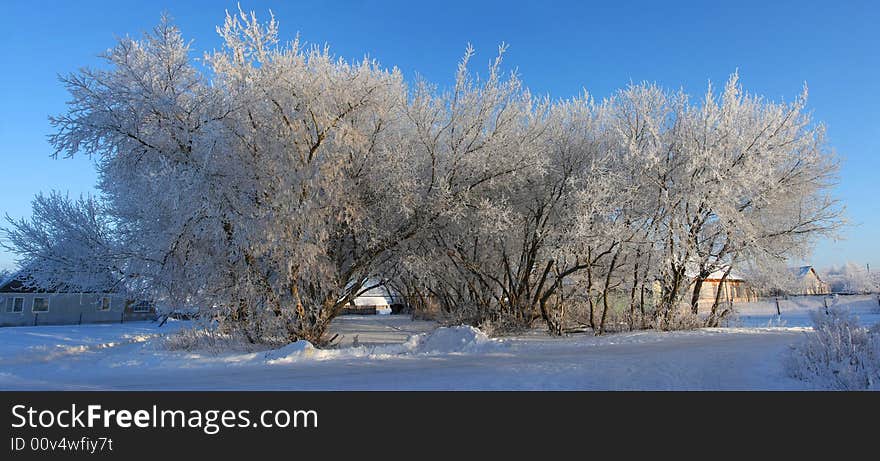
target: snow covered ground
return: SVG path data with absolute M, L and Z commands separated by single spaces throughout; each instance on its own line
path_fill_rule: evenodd
M 737 316 L 728 323 L 732 326 L 751 327 L 773 327 L 777 326 L 800 327 L 812 327 L 808 313 L 826 307 L 839 306 L 858 316 L 862 324 L 871 325 L 880 322 L 880 304 L 877 299 L 877 295 L 852 295 L 840 296 L 832 295 L 830 296 L 794 296 L 787 299 L 779 297 L 779 311 L 781 315 L 777 315 L 776 304 L 774 298 L 768 298 L 752 303 L 742 303 L 736 305 Z
M 276 350 L 246 353 L 194 353 L 165 350 L 158 335 L 189 326 L 189 322 L 170 322 L 160 329 L 150 322 L 105 325 L 18 327 L 0 328 L 0 389 L 312 389 L 316 390 L 475 389 L 806 389 L 810 385 L 785 376 L 782 359 L 792 344 L 802 341 L 811 330 L 804 321 L 812 304 L 781 304 L 786 325 L 769 328 L 732 327 L 683 332 L 632 332 L 598 337 L 582 334 L 555 339 L 538 332 L 502 339 L 491 339 L 469 327 L 435 329 L 433 322 L 413 321 L 404 316 L 349 316 L 338 319 L 333 328 L 343 338 L 339 349 L 318 350 L 301 341 Z M 774 304 L 760 303 L 745 308 L 737 321 L 744 325 L 758 325 L 775 316 Z M 875 298 L 848 298 L 839 300 L 870 320 L 876 311 L 870 304 Z

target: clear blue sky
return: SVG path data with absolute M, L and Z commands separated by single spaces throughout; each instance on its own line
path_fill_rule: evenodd
M 880 269 L 880 190 L 880 2 L 736 1 L 719 7 L 712 2 L 633 2 L 620 0 L 594 4 L 578 1 L 471 1 L 413 2 L 287 0 L 274 2 L 242 1 L 242 7 L 266 17 L 271 8 L 280 23 L 283 39 L 292 39 L 298 31 L 308 43 L 329 43 L 337 54 L 353 59 L 368 54 L 388 66 L 398 66 L 408 79 L 418 72 L 433 81 L 448 84 L 467 43 L 473 43 L 478 52 L 474 64 L 487 63 L 502 40 L 510 45 L 506 64 L 517 69 L 532 91 L 565 98 L 586 89 L 599 99 L 631 81 L 650 81 L 701 96 L 709 79 L 720 84 L 738 68 L 745 88 L 773 99 L 793 100 L 806 80 L 810 89 L 810 105 L 816 119 L 826 122 L 832 146 L 844 160 L 836 195 L 846 203 L 853 226 L 844 230 L 844 242 L 821 242 L 810 262 L 819 267 L 853 261 Z M 236 2 L 136 1 L 81 1 L 72 2 L 6 1 L 0 19 L 0 30 L 5 30 L 0 77 L 0 155 L 3 187 L 0 196 L 0 211 L 15 217 L 29 216 L 31 199 L 36 192 L 57 189 L 76 195 L 93 191 L 96 175 L 88 158 L 51 160 L 46 135 L 50 133 L 47 115 L 61 113 L 68 96 L 55 76 L 100 63 L 96 55 L 113 45 L 115 36 L 138 35 L 157 23 L 162 11 L 168 11 L 194 45 L 197 56 L 220 45 L 214 27 L 222 22 L 225 9 L 235 10 Z M 0 269 L 13 267 L 13 256 L 0 251 Z

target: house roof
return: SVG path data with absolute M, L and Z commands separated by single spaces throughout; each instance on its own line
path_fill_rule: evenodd
M 44 289 L 35 287 L 24 283 L 25 277 L 20 270 L 4 280 L 0 285 L 0 293 L 23 293 L 46 292 L 58 292 L 57 287 L 48 287 Z
M 812 266 L 808 265 L 806 266 L 793 267 L 787 268 L 791 273 L 799 279 L 802 279 L 809 275 L 812 272 L 817 279 L 821 281 L 817 271 Z
M 394 304 L 400 301 L 401 295 L 394 289 L 387 285 L 381 284 L 382 280 L 375 278 L 371 278 L 364 283 L 364 287 L 370 288 L 358 294 L 351 302 L 356 306 L 381 306 Z
M 352 303 L 356 306 L 385 306 L 394 304 L 395 300 L 393 298 L 385 296 L 360 296 L 352 300 Z
M 75 290 L 67 289 L 63 286 L 57 285 L 42 287 L 36 287 L 31 284 L 25 283 L 28 276 L 23 269 L 8 277 L 0 283 L 0 293 L 67 293 L 74 292 L 79 293 L 83 292 L 98 293 L 115 293 L 118 291 L 113 289 L 101 290 Z
M 707 280 L 721 280 L 725 273 L 726 269 L 721 269 L 723 270 L 718 270 L 711 273 L 707 278 Z M 745 281 L 746 279 L 738 273 L 731 271 L 728 275 L 726 280 L 737 281 Z
M 801 278 L 809 274 L 809 272 L 813 269 L 812 266 L 807 265 L 807 266 L 792 267 L 788 268 L 789 271 L 798 277 Z
M 720 280 L 724 275 L 727 269 L 726 266 L 722 268 L 710 273 L 705 280 Z M 726 280 L 737 281 L 746 281 L 745 277 L 737 272 L 732 270 L 728 276 Z M 698 271 L 695 269 L 690 269 L 689 267 L 685 274 L 687 278 L 696 279 L 698 276 Z

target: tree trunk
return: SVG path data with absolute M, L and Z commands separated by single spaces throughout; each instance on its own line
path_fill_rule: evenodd
M 610 282 L 619 256 L 621 251 L 619 248 L 612 258 L 606 277 L 603 289 L 603 308 L 598 335 L 602 335 L 604 332 L 607 315 L 609 308 L 608 302 Z
M 717 287 L 714 300 L 710 310 L 710 313 L 706 321 L 706 326 L 712 327 L 716 327 L 718 323 L 717 309 L 720 303 L 721 294 L 732 268 L 731 264 L 725 271 Z
M 694 285 L 691 301 L 691 310 L 694 315 L 697 315 L 699 311 L 699 300 L 703 282 L 704 282 L 704 277 L 702 271 L 695 280 Z
M 638 261 L 641 253 L 637 250 L 635 257 L 634 267 L 633 272 L 633 278 L 630 295 L 629 324 L 629 330 L 633 332 L 635 319 L 635 315 L 636 293 L 638 289 L 638 284 L 639 280 L 638 275 L 639 266 Z
M 672 284 L 665 287 L 666 291 L 663 296 L 660 309 L 661 321 L 661 329 L 667 329 L 669 326 L 670 316 L 678 300 L 684 268 L 682 267 L 673 267 L 672 280 Z
M 589 327 L 595 331 L 594 314 L 594 302 L 592 294 L 592 262 L 588 260 L 589 264 L 586 269 L 587 275 L 587 283 L 586 292 L 588 301 L 589 311 Z M 588 249 L 588 258 L 590 258 L 590 253 Z
M 644 299 L 645 295 L 645 289 L 644 282 L 642 282 L 640 292 L 641 290 L 640 297 L 640 305 L 639 303 L 641 317 L 640 322 L 640 327 L 644 328 L 644 320 L 646 316 L 645 307 L 645 303 Z

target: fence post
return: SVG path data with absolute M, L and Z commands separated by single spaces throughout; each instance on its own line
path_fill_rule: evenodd
M 777 296 L 775 299 L 775 303 L 778 317 L 779 316 L 781 316 L 780 306 L 779 305 L 779 300 Z
M 827 297 L 823 297 L 823 301 L 825 310 L 825 314 L 827 315 L 829 314 L 828 310 Z
M 79 313 L 79 317 L 78 324 L 81 325 L 82 323 L 82 312 Z
M 120 322 L 121 324 L 124 323 L 124 316 L 125 312 L 123 308 L 123 312 L 122 310 L 121 315 Z
M 37 326 L 38 322 L 38 315 L 40 314 L 35 313 L 34 316 L 34 326 Z

